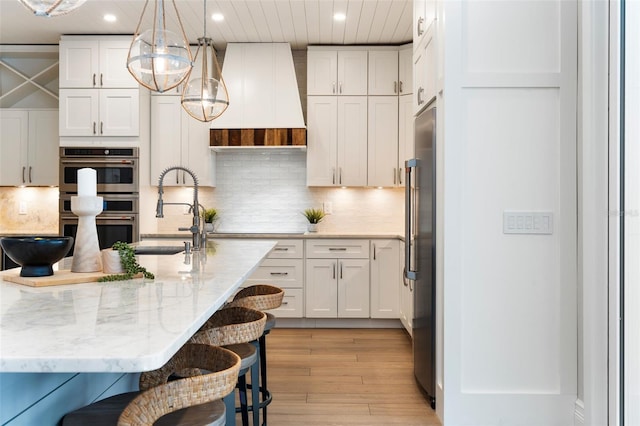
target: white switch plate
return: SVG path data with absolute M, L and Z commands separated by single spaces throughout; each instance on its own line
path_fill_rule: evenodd
M 27 202 L 25 201 L 20 201 L 19 204 L 19 214 L 22 215 L 26 215 L 27 213 Z
M 553 212 L 511 212 L 505 211 L 503 214 L 503 234 L 553 234 Z
M 323 209 L 324 213 L 328 215 L 332 214 L 333 209 L 332 208 L 332 202 L 328 201 L 323 203 Z

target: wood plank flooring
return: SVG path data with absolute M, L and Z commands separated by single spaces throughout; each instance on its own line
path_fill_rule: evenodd
M 413 375 L 411 345 L 410 337 L 402 329 L 288 329 L 276 328 L 267 336 L 269 388 L 274 398 L 268 409 L 268 426 L 285 426 L 392 425 L 415 426 L 440 426 L 440 422 L 415 383 Z

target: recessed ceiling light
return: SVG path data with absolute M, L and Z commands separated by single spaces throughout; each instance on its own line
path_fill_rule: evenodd
M 115 15 L 111 14 L 105 14 L 103 17 L 104 20 L 108 22 L 115 22 L 117 19 Z
M 344 21 L 346 19 L 346 15 L 343 13 L 335 13 L 333 17 L 335 21 Z
M 224 20 L 224 15 L 223 15 L 220 13 L 214 13 L 211 15 L 211 19 L 218 22 Z

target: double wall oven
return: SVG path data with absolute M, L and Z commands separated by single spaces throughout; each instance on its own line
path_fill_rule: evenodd
M 75 237 L 78 225 L 78 218 L 71 210 L 71 197 L 77 194 L 77 171 L 85 167 L 95 169 L 97 178 L 97 195 L 103 198 L 103 212 L 96 217 L 96 222 L 99 244 L 101 249 L 111 247 L 117 240 L 129 243 L 139 241 L 139 148 L 113 148 L 93 147 L 89 148 L 69 147 L 62 147 L 60 151 L 60 199 L 59 203 L 60 221 L 60 231 L 62 235 Z

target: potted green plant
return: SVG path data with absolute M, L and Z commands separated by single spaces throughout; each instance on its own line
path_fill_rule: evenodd
M 317 232 L 317 224 L 322 221 L 325 216 L 325 214 L 322 209 L 309 208 L 304 210 L 303 214 L 306 218 L 308 220 L 309 224 L 308 228 L 309 232 Z
M 204 228 L 206 232 L 213 232 L 214 230 L 214 223 L 218 218 L 218 214 L 216 209 L 214 208 L 208 208 L 203 210 L 202 215 L 202 219 L 203 219 L 205 223 L 205 227 Z

